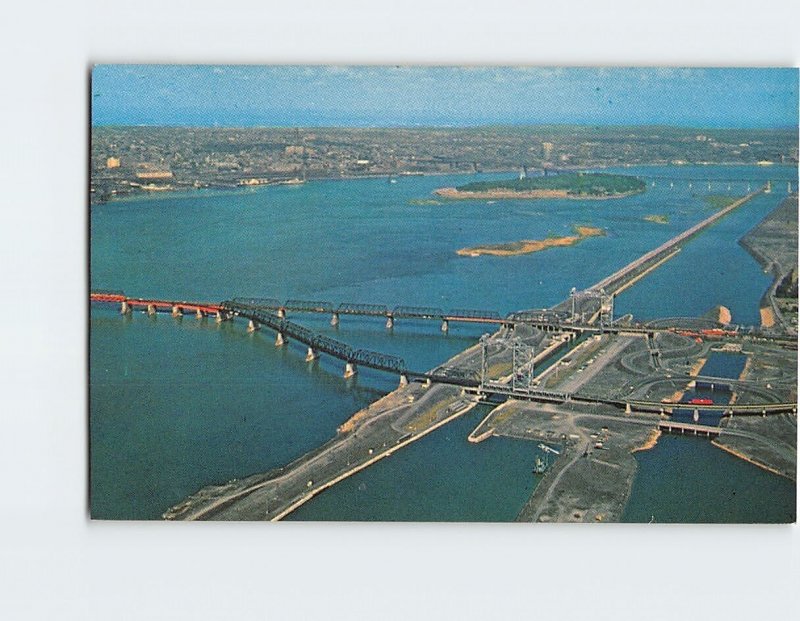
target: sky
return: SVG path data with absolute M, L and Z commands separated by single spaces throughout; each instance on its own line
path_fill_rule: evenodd
M 515 125 L 556 124 L 618 125 L 667 125 L 697 127 L 796 127 L 798 123 L 798 69 L 603 68 L 314 66 L 96 65 L 92 73 L 92 125 L 215 126 L 354 126 L 358 127 Z

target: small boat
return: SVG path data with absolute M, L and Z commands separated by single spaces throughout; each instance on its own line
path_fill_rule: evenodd
M 713 405 L 713 400 L 709 398 L 693 398 L 687 402 L 692 405 Z
M 547 467 L 547 462 L 540 457 L 537 457 L 535 461 L 535 466 L 532 472 L 535 474 L 542 474 L 546 471 Z

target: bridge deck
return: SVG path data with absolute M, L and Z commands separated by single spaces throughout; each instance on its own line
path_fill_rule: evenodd
M 670 432 L 680 431 L 681 433 L 690 432 L 695 434 L 712 435 L 719 435 L 724 430 L 720 427 L 707 425 L 688 423 L 665 421 L 660 421 L 658 427 L 660 430 Z
M 629 407 L 648 412 L 662 412 L 672 409 L 692 409 L 694 404 L 667 403 L 638 400 L 628 401 L 576 394 L 560 393 L 546 391 L 513 389 L 503 385 L 486 385 L 481 387 L 480 382 L 472 373 L 459 369 L 438 368 L 432 372 L 415 371 L 407 368 L 404 360 L 399 357 L 363 349 L 356 349 L 340 341 L 312 331 L 264 308 L 263 299 L 248 299 L 251 304 L 234 301 L 228 301 L 217 304 L 202 302 L 172 301 L 160 299 L 130 298 L 121 293 L 111 292 L 93 292 L 90 297 L 92 302 L 107 303 L 126 303 L 132 307 L 137 306 L 171 310 L 176 307 L 181 310 L 198 311 L 209 314 L 219 312 L 243 317 L 264 325 L 289 338 L 304 344 L 316 351 L 323 352 L 346 362 L 382 371 L 403 375 L 409 378 L 418 378 L 470 388 L 480 388 L 481 392 L 488 395 L 492 394 L 504 397 L 553 403 L 571 401 L 589 403 L 601 403 L 624 409 Z M 704 405 L 698 409 L 735 413 L 761 414 L 783 412 L 796 412 L 796 403 L 771 403 L 767 404 Z M 631 328 L 603 327 L 544 323 L 549 327 L 555 326 L 563 330 L 574 330 L 631 331 Z M 295 304 L 300 308 L 308 308 L 310 312 L 322 312 L 315 309 L 324 308 L 327 303 Z M 422 315 L 428 313 L 429 309 L 417 308 L 412 311 Z M 640 328 L 642 333 L 651 333 L 660 330 L 652 328 Z M 483 318 L 464 318 L 470 321 L 477 321 Z M 523 322 L 536 327 L 536 322 Z

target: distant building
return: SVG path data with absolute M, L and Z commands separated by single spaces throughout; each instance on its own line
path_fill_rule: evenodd
M 163 168 L 150 164 L 140 164 L 136 172 L 137 179 L 146 180 L 170 179 L 173 177 L 173 173 L 169 169 Z
M 119 168 L 121 164 L 119 158 L 113 157 L 109 157 L 106 161 L 106 167 L 109 169 Z
M 143 172 L 136 172 L 136 178 L 144 180 L 166 179 L 170 179 L 173 177 L 173 173 L 170 171 L 145 171 Z

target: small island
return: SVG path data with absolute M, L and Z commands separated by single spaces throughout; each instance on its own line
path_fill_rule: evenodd
M 654 223 L 659 224 L 668 224 L 669 220 L 668 216 L 663 214 L 652 214 L 644 217 L 645 221 Z
M 571 236 L 551 237 L 541 240 L 523 240 L 498 244 L 477 246 L 459 249 L 455 253 L 461 256 L 477 257 L 482 255 L 501 256 L 513 256 L 538 252 L 549 248 L 573 246 L 588 237 L 605 236 L 605 231 L 598 227 L 575 225 L 574 230 L 576 234 Z
M 644 181 L 632 176 L 601 173 L 579 173 L 536 177 L 525 177 L 517 179 L 486 181 L 475 182 L 456 187 L 441 188 L 434 191 L 437 196 L 448 199 L 532 199 L 555 198 L 578 199 L 601 199 L 620 198 L 643 192 L 647 189 Z
M 408 202 L 409 205 L 420 206 L 437 206 L 443 204 L 439 201 L 434 199 L 420 199 L 410 199 Z

